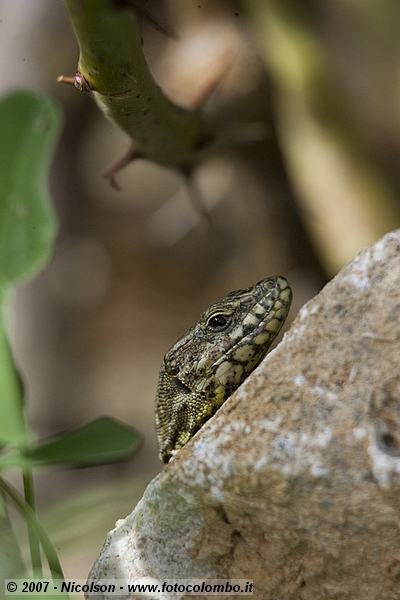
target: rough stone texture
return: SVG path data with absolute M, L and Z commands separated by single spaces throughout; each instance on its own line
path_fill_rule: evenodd
M 206 577 L 254 579 L 254 598 L 266 600 L 304 599 L 399 600 L 400 591 L 400 231 L 394 231 L 363 252 L 300 311 L 292 327 L 276 350 L 269 354 L 258 369 L 151 484 L 134 511 L 111 532 L 90 577 L 95 580 L 112 576 L 123 580 L 145 575 L 159 579 Z

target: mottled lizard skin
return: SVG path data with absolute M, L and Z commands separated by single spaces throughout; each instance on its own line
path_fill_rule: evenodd
M 243 382 L 264 357 L 288 315 L 292 298 L 292 291 L 285 277 L 277 276 L 263 280 L 249 288 L 232 292 L 219 302 L 211 306 L 202 314 L 197 322 L 167 353 L 160 371 L 156 403 L 156 427 L 160 458 L 166 462 L 179 451 Z

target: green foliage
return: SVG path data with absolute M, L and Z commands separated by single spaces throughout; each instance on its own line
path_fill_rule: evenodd
M 142 442 L 140 436 L 127 426 L 107 417 L 101 417 L 82 427 L 66 433 L 25 452 L 25 456 L 35 464 L 67 464 L 77 467 L 102 464 L 118 461 L 131 457 L 139 448 Z
M 0 285 L 13 282 L 24 276 L 34 274 L 49 259 L 56 230 L 56 223 L 47 188 L 47 178 L 49 163 L 61 125 L 61 117 L 59 107 L 45 98 L 26 93 L 19 93 L 8 96 L 0 102 L 0 129 L 1 133 L 0 160 Z
M 26 434 L 22 410 L 22 391 L 18 375 L 13 363 L 5 329 L 4 304 L 8 284 L 37 271 L 49 257 L 56 230 L 56 224 L 47 189 L 47 175 L 49 162 L 61 124 L 61 116 L 58 107 L 46 99 L 26 93 L 19 93 L 8 96 L 0 102 L 0 302 L 0 445 L 10 442 L 20 443 L 24 441 Z
M 0 472 L 17 466 L 22 468 L 25 499 L 4 478 L 0 478 L 0 574 L 4 579 L 22 571 L 22 564 L 17 545 L 5 511 L 4 497 L 10 498 L 24 517 L 28 526 L 33 570 L 39 577 L 42 571 L 40 547 L 45 554 L 51 571 L 56 578 L 62 576 L 62 570 L 55 550 L 36 517 L 34 505 L 32 466 L 64 464 L 79 467 L 127 459 L 141 446 L 141 438 L 135 431 L 107 417 L 100 418 L 74 431 L 65 433 L 50 441 L 36 442 L 25 421 L 21 379 L 14 363 L 8 339 L 7 300 L 13 283 L 36 274 L 52 254 L 52 246 L 57 229 L 47 187 L 49 165 L 62 121 L 58 107 L 48 99 L 29 93 L 14 93 L 0 102 L 0 369 Z
M 22 388 L 18 374 L 14 366 L 7 338 L 4 329 L 3 317 L 0 313 L 0 447 L 10 443 L 20 444 L 26 441 L 26 431 L 22 407 Z
M 5 505 L 0 495 L 0 580 L 0 585 L 3 584 L 5 578 L 15 576 L 23 570 L 23 565 L 17 541 L 15 536 L 5 509 Z M 2 596 L 2 589 L 0 592 L 0 599 Z
M 114 462 L 118 462 L 131 457 L 140 447 L 142 443 L 141 437 L 129 427 L 108 417 L 102 417 L 74 430 L 55 437 L 48 441 L 42 441 L 35 445 L 0 457 L 0 468 L 13 466 L 30 467 L 45 465 L 67 465 L 75 467 L 85 467 Z

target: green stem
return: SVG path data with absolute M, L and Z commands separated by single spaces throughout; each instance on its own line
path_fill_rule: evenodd
M 39 539 L 35 530 L 29 521 L 27 521 L 28 534 L 32 565 L 33 571 L 38 574 L 38 577 L 43 576 L 42 562 L 41 557 Z M 27 467 L 23 469 L 23 478 L 25 501 L 31 508 L 36 516 L 34 490 L 34 483 L 32 470 Z
M 132 138 L 137 155 L 166 166 L 181 167 L 191 163 L 205 136 L 199 112 L 195 110 L 186 110 L 172 103 L 164 94 L 152 77 L 143 53 L 140 26 L 134 10 L 125 4 L 109 0 L 64 0 L 64 4 L 80 47 L 79 71 L 74 81 L 80 90 L 91 91 L 97 103 L 105 115 L 113 121 Z
M 0 478 L 0 487 L 14 502 L 29 525 L 35 533 L 42 547 L 52 574 L 53 579 L 64 579 L 62 568 L 55 549 L 46 533 L 38 521 L 35 513 L 31 507 L 11 484 L 7 483 L 4 479 Z

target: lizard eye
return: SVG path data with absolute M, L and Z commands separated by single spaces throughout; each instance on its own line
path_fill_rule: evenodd
M 214 329 L 221 329 L 225 327 L 228 321 L 228 319 L 225 315 L 221 314 L 216 314 L 212 316 L 211 316 L 209 320 L 208 321 L 208 325 Z

